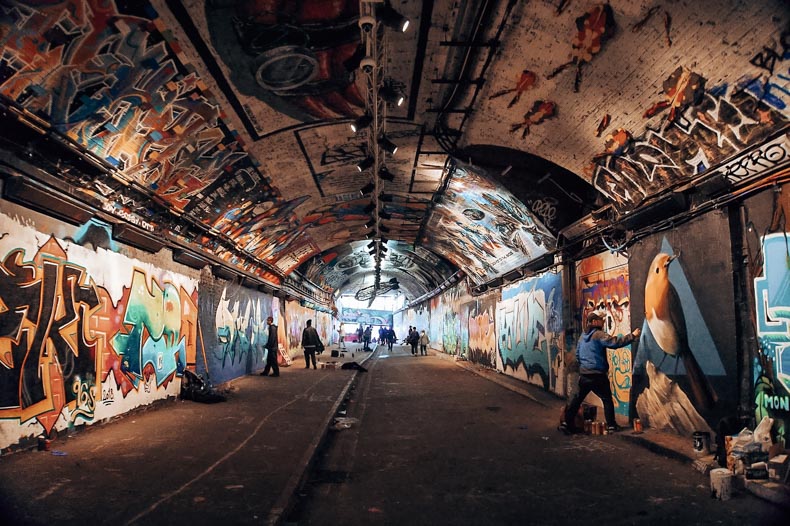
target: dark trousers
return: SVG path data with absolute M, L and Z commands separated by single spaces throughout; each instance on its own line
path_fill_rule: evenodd
M 305 368 L 309 368 L 312 361 L 313 368 L 317 370 L 316 361 L 316 349 L 313 345 L 312 347 L 304 347 L 305 364 Z
M 411 342 L 411 353 L 415 355 L 417 355 L 417 348 L 418 342 Z
M 278 354 L 278 350 L 268 350 L 267 353 L 266 364 L 262 374 L 265 376 L 269 374 L 270 368 L 272 372 L 272 376 L 279 376 Z
M 600 374 L 581 374 L 579 378 L 579 391 L 567 408 L 565 415 L 565 422 L 572 427 L 574 426 L 575 417 L 583 401 L 588 394 L 592 392 L 600 398 L 603 404 L 605 417 L 607 426 L 616 426 L 614 407 L 609 379 L 607 374 L 602 373 Z
M 420 355 L 427 355 L 427 345 L 420 344 Z
M 394 340 L 388 340 L 387 342 L 388 346 L 388 350 L 392 351 L 393 350 Z

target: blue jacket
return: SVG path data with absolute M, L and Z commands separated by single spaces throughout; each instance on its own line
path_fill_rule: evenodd
M 630 333 L 624 336 L 614 337 L 602 330 L 591 327 L 583 334 L 578 343 L 576 353 L 576 357 L 580 367 L 580 374 L 586 374 L 607 373 L 609 368 L 607 358 L 606 348 L 612 348 L 613 349 L 623 347 L 631 343 L 634 339 L 634 335 Z

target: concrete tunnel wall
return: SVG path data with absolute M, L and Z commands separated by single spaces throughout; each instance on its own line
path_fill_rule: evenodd
M 607 333 L 623 336 L 638 326 L 644 332 L 635 344 L 609 351 L 610 378 L 617 419 L 624 424 L 639 416 L 645 424 L 687 436 L 699 429 L 715 430 L 722 419 L 733 417 L 745 424 L 768 416 L 775 419 L 776 440 L 785 443 L 790 412 L 790 354 L 785 349 L 788 339 L 785 282 L 790 277 L 788 248 L 783 213 L 788 204 L 788 188 L 784 185 L 748 198 L 739 206 L 721 208 L 670 229 L 650 234 L 623 254 L 609 251 L 562 265 L 549 272 L 512 283 L 475 298 L 463 281 L 448 291 L 400 314 L 401 326 L 428 327 L 432 347 L 541 387 L 562 397 L 571 396 L 576 390 L 577 369 L 575 351 L 584 318 L 594 310 L 605 317 Z M 655 308 L 646 297 L 651 287 L 655 287 L 654 262 L 662 254 L 679 256 L 669 264 L 667 278 L 677 297 L 670 306 L 682 321 L 686 344 L 683 354 L 664 354 L 653 335 L 645 313 Z M 702 371 L 702 377 L 688 373 L 689 368 Z M 587 402 L 601 405 L 591 394 Z
M 624 334 L 640 326 L 644 335 L 632 346 L 609 352 L 610 376 L 618 420 L 625 423 L 638 414 L 644 423 L 686 435 L 705 426 L 714 429 L 723 417 L 774 417 L 777 440 L 786 443 L 786 427 L 790 413 L 790 356 L 786 318 L 790 311 L 785 284 L 790 276 L 784 214 L 790 189 L 782 186 L 763 191 L 734 206 L 719 208 L 679 226 L 646 236 L 626 254 L 603 252 L 477 296 L 472 296 L 466 282 L 394 317 L 400 338 L 409 324 L 429 331 L 432 348 L 499 371 L 564 397 L 575 389 L 575 348 L 582 321 L 591 310 L 604 314 L 610 334 Z M 0 389 L 0 448 L 27 447 L 41 434 L 50 435 L 115 418 L 141 406 L 178 395 L 182 370 L 193 367 L 216 383 L 229 381 L 263 367 L 266 316 L 274 315 L 288 356 L 300 356 L 299 340 L 305 319 L 313 318 L 324 340 L 330 342 L 335 321 L 330 315 L 213 276 L 208 268 L 198 271 L 173 262 L 167 249 L 153 255 L 113 241 L 108 225 L 95 220 L 81 226 L 72 226 L 3 200 L 0 215 Z M 668 268 L 667 279 L 678 295 L 672 307 L 683 314 L 690 357 L 663 355 L 644 316 L 653 265 L 661 253 L 678 255 Z M 693 359 L 704 375 L 700 378 L 687 374 Z
M 285 353 L 302 355 L 299 345 L 303 323 L 311 318 L 325 340 L 331 327 L 331 315 L 213 276 L 207 266 L 201 272 L 173 261 L 168 249 L 152 254 L 113 240 L 110 225 L 94 219 L 81 226 L 73 226 L 0 199 L 0 449 L 31 446 L 39 435 L 55 436 L 78 427 L 108 421 L 137 408 L 179 395 L 183 371 L 188 368 L 208 376 L 212 383 L 226 382 L 262 368 L 265 361 L 266 317 L 273 315 Z

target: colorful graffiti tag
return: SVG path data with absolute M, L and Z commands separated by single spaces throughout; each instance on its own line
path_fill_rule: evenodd
M 498 345 L 497 368 L 507 374 L 517 377 L 546 389 L 556 391 L 560 386 L 557 381 L 564 373 L 564 362 L 562 352 L 564 345 L 561 306 L 562 290 L 560 274 L 546 273 L 538 277 L 525 280 L 502 289 L 502 301 L 497 305 L 496 318 Z
M 105 416 L 117 395 L 125 399 L 124 407 L 148 403 L 152 398 L 175 394 L 169 387 L 174 379 L 195 361 L 197 343 L 197 290 L 188 291 L 184 285 L 167 279 L 156 279 L 119 254 L 104 253 L 104 264 L 110 256 L 126 262 L 132 277 L 128 287 L 124 286 L 116 302 L 110 292 L 119 290 L 116 284 L 106 288 L 96 282 L 87 267 L 70 259 L 66 248 L 83 256 L 96 254 L 75 245 L 63 245 L 51 235 L 30 259 L 26 259 L 25 250 L 16 248 L 7 252 L 0 267 L 0 424 L 9 421 L 18 427 L 18 432 L 36 432 L 28 423 L 35 419 L 47 435 L 57 426 L 89 423 Z M 30 235 L 29 229 L 3 219 L 4 227 L 15 224 L 19 242 Z M 118 272 L 101 277 L 116 279 Z M 132 397 L 132 392 L 143 396 Z
M 605 318 L 604 331 L 613 336 L 620 336 L 631 332 L 630 299 L 630 285 L 627 259 L 623 256 L 607 252 L 586 259 L 577 263 L 577 302 L 582 320 L 586 320 L 587 315 L 593 311 L 601 315 Z M 630 394 L 632 383 L 632 372 L 631 345 L 622 348 L 609 350 L 610 380 L 616 413 L 628 416 L 630 404 Z
M 206 365 L 213 382 L 228 380 L 253 371 L 257 368 L 263 367 L 266 351 L 264 346 L 268 337 L 267 317 L 272 315 L 272 296 L 252 293 L 239 285 L 231 286 L 226 285 L 223 289 L 218 304 L 206 306 L 215 312 L 214 328 L 216 332 L 216 345 L 211 348 L 207 357 L 210 363 Z
M 488 297 L 479 299 L 469 304 L 466 319 L 468 329 L 467 356 L 470 361 L 488 367 L 494 368 L 496 364 L 497 343 L 495 317 L 497 295 L 489 295 Z
M 763 238 L 764 269 L 763 275 L 754 280 L 757 330 L 759 341 L 758 353 L 754 362 L 754 381 L 755 415 L 758 422 L 766 415 L 775 419 L 774 426 L 779 441 L 787 445 L 788 435 L 787 425 L 790 420 L 790 326 L 788 322 L 790 315 L 790 297 L 786 285 L 790 279 L 790 271 L 787 266 L 787 238 L 785 233 L 774 233 Z
M 552 235 L 533 215 L 526 206 L 513 196 L 508 190 L 475 171 L 480 169 L 457 164 L 441 202 L 435 206 L 426 226 L 425 235 L 419 242 L 433 247 L 435 252 L 452 255 L 457 266 L 466 270 L 470 279 L 479 284 L 499 276 L 544 254 L 553 247 L 556 241 Z

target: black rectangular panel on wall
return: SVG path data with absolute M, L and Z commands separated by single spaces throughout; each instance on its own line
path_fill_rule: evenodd
M 115 224 L 113 227 L 113 238 L 148 252 L 155 253 L 162 249 L 166 244 L 162 241 L 154 237 L 133 226 L 125 224 Z
M 631 414 L 649 420 L 654 427 L 668 426 L 683 435 L 715 427 L 720 418 L 736 414 L 738 405 L 737 340 L 731 241 L 727 211 L 714 211 L 673 229 L 655 233 L 630 248 L 629 269 L 631 288 L 631 322 L 633 327 L 641 327 L 643 332 L 633 349 L 634 377 L 630 400 Z M 681 390 L 674 390 L 664 376 L 677 383 Z
M 18 176 L 5 179 L 3 187 L 3 197 L 15 203 L 23 205 L 48 215 L 75 225 L 82 225 L 93 217 L 94 212 L 91 208 L 63 195 L 57 195 L 43 186 L 33 181 Z

